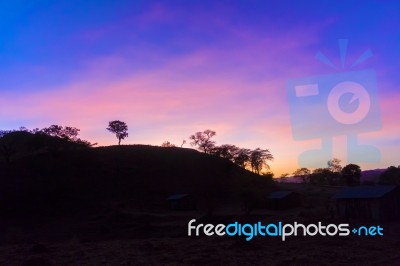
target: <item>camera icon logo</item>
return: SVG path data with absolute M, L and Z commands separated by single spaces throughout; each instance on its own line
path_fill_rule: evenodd
M 358 83 L 347 81 L 340 83 L 334 87 L 331 91 L 328 96 L 327 106 L 330 114 L 337 122 L 344 124 L 355 124 L 363 120 L 369 112 L 371 104 L 369 94 L 363 86 Z M 355 101 L 359 101 L 358 106 L 353 112 L 347 112 L 343 110 L 340 106 L 340 99 L 348 93 L 353 95 L 349 104 L 353 103 Z
M 374 69 L 365 69 L 367 70 L 350 71 L 293 79 L 289 79 L 286 86 L 289 104 L 289 108 L 293 138 L 297 140 L 322 139 L 322 149 L 306 151 L 299 156 L 299 163 L 301 167 L 320 167 L 332 158 L 332 140 L 334 136 L 347 135 L 347 160 L 353 162 L 378 162 L 380 158 L 380 151 L 373 146 L 357 144 L 357 134 L 381 130 L 381 122 L 376 75 Z M 339 45 L 341 49 L 342 61 L 344 66 L 345 49 L 347 44 L 347 40 L 339 40 Z M 317 58 L 329 66 L 335 66 L 321 53 L 317 53 Z M 373 54 L 368 49 L 353 66 L 365 60 L 365 59 Z

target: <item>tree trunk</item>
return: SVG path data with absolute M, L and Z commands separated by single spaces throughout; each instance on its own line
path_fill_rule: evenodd
M 120 146 L 121 140 L 121 138 L 119 138 L 118 146 L 119 144 Z

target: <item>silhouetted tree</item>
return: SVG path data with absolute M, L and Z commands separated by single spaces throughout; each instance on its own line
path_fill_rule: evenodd
M 13 131 L 5 130 L 0 130 L 0 152 L 4 158 L 5 162 L 8 163 L 9 163 L 12 155 L 16 153 L 16 149 L 13 142 L 14 142 L 13 138 L 11 136 L 10 138 L 10 133 L 14 132 Z
M 380 175 L 379 179 L 379 183 L 383 184 L 387 184 L 400 185 L 400 167 L 390 166 Z
M 176 147 L 176 146 L 168 141 L 164 141 L 161 146 L 164 147 Z
M 58 125 L 51 125 L 50 127 L 41 129 L 41 132 L 49 136 L 57 137 L 61 137 L 62 133 L 63 127 Z
M 51 125 L 50 127 L 44 128 L 39 131 L 49 136 L 61 138 L 66 139 L 70 141 L 75 141 L 78 139 L 77 137 L 79 133 L 80 129 L 73 127 L 66 126 L 66 127 L 61 126 L 57 125 Z
M 183 140 L 181 146 L 180 145 L 181 149 L 185 143 L 186 145 L 186 140 Z
M 78 138 L 79 133 L 80 129 L 73 127 L 68 126 L 64 127 L 59 125 L 51 125 L 50 127 L 46 127 L 41 129 L 36 129 L 29 131 L 31 133 L 35 135 L 35 137 L 30 144 L 31 148 L 36 149 L 36 150 L 45 148 L 52 153 L 57 154 L 60 150 L 74 148 L 79 147 L 88 147 L 93 146 L 98 144 L 96 143 L 91 143 L 88 141 Z M 71 145 L 71 143 L 78 144 L 76 145 Z
M 123 139 L 126 137 L 128 137 L 128 127 L 126 123 L 118 120 L 113 120 L 115 121 L 110 121 L 108 126 L 106 129 L 111 132 L 115 134 L 118 140 L 118 145 L 120 145 L 122 139 Z
M 329 176 L 333 173 L 327 168 L 316 168 L 310 175 L 310 183 L 315 184 L 319 184 L 319 185 L 328 183 L 328 176 Z
M 14 130 L 0 130 L 0 138 L 1 138 L 8 134 L 12 132 L 14 132 Z
M 309 179 L 311 172 L 308 168 L 301 168 L 297 169 L 297 170 L 293 172 L 293 175 L 301 178 L 303 183 L 305 183 L 309 182 Z
M 233 159 L 234 163 L 244 168 L 250 163 L 250 157 L 251 151 L 250 149 L 240 148 L 241 149 L 237 150 L 236 154 L 235 154 Z
M 78 135 L 79 129 L 72 127 L 64 127 L 56 125 L 53 125 L 47 128 L 30 130 L 24 127 L 21 127 L 17 130 L 0 130 L 0 153 L 4 158 L 6 162 L 10 162 L 11 157 L 16 154 L 21 154 L 19 155 L 30 153 L 33 151 L 38 152 L 45 151 L 49 151 L 54 154 L 56 154 L 61 150 L 84 147 L 89 147 L 97 144 L 88 142 L 77 137 Z
M 361 170 L 360 166 L 359 166 L 355 164 L 348 164 L 342 169 L 341 174 L 342 172 L 342 177 L 344 181 L 347 185 L 358 185 L 360 184 Z
M 239 148 L 234 145 L 229 144 L 225 144 L 220 146 L 216 146 L 212 149 L 211 153 L 217 156 L 227 159 L 231 161 L 234 161 L 234 158 L 239 149 Z
M 327 162 L 328 166 L 328 167 L 332 172 L 336 173 L 340 173 L 342 169 L 342 167 L 340 163 L 341 163 L 341 160 L 337 158 L 334 158 L 332 159 Z
M 202 132 L 197 132 L 189 137 L 189 139 L 193 142 L 189 143 L 193 146 L 197 147 L 197 148 L 205 153 L 210 153 L 214 147 L 216 142 L 210 139 L 215 136 L 217 132 L 208 129 L 206 130 Z
M 262 149 L 258 148 L 256 149 L 251 151 L 250 156 L 250 164 L 252 171 L 258 174 L 259 174 L 261 170 L 264 166 L 269 169 L 269 166 L 266 161 L 273 160 L 273 156 L 268 149 Z
M 314 184 L 325 185 L 336 185 L 340 183 L 340 177 L 341 173 L 335 172 L 334 172 L 329 168 L 316 168 L 310 175 L 310 183 Z
M 0 152 L 4 159 L 6 163 L 10 162 L 12 156 L 16 154 L 25 153 L 28 149 L 27 150 L 28 143 L 32 140 L 33 134 L 24 129 L 23 131 L 17 130 L 12 130 L 0 131 Z

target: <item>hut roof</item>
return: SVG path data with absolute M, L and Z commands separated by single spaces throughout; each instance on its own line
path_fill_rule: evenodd
M 349 187 L 345 188 L 340 191 L 336 194 L 334 196 L 335 199 L 359 199 L 376 198 L 380 198 L 396 188 L 396 186 L 388 185 L 381 185 L 377 186 L 369 186 Z

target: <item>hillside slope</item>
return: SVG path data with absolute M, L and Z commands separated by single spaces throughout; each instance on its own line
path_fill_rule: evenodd
M 224 159 L 198 152 L 192 149 L 159 147 L 140 145 L 130 145 L 128 146 L 113 146 L 64 151 L 56 154 L 45 153 L 26 156 L 13 161 L 9 164 L 1 163 L 0 192 L 0 207 L 8 212 L 35 213 L 43 213 L 51 210 L 55 212 L 65 209 L 83 208 L 84 203 L 92 203 L 104 200 L 115 200 L 130 199 L 135 200 L 140 208 L 146 208 L 153 209 L 165 202 L 165 196 L 176 193 L 190 193 L 201 203 L 206 201 L 227 202 L 246 200 L 250 200 L 263 197 L 272 187 L 272 181 L 243 169 Z

